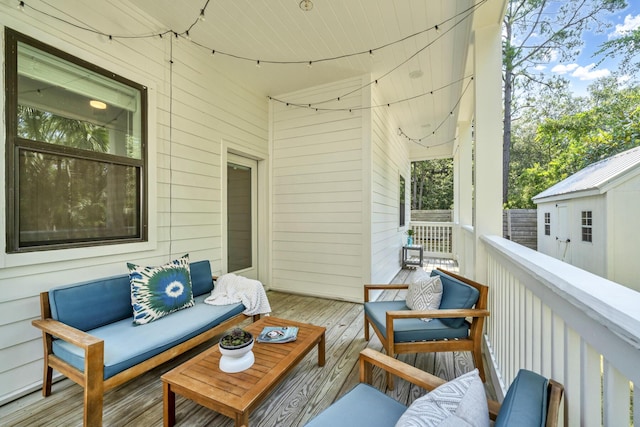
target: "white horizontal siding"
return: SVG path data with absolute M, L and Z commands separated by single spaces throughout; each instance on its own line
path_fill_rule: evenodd
M 144 246 L 102 247 L 97 250 L 53 251 L 21 256 L 2 254 L 0 258 L 0 287 L 0 387 L 0 404 L 39 384 L 42 378 L 42 346 L 39 331 L 31 326 L 30 321 L 39 316 L 38 294 L 55 286 L 126 273 L 126 261 L 154 266 L 186 253 L 194 260 L 210 259 L 214 271 L 222 269 L 221 166 L 224 147 L 260 158 L 268 158 L 268 101 L 261 95 L 248 92 L 242 84 L 217 72 L 214 58 L 183 39 L 171 48 L 171 37 L 142 39 L 116 39 L 110 44 L 106 39 L 50 18 L 26 8 L 24 12 L 18 11 L 14 2 L 1 2 L 0 7 L 0 28 L 9 27 L 149 87 L 149 139 L 150 215 L 150 243 Z M 125 0 L 115 0 L 108 2 L 63 2 L 52 8 L 40 2 L 33 6 L 55 15 L 113 35 L 153 34 L 164 28 L 145 16 Z M 4 117 L 4 90 L 0 95 L 0 114 Z M 173 74 L 168 62 L 173 51 Z
M 362 111 L 325 111 L 291 107 L 272 101 L 273 138 L 272 146 L 272 275 L 271 288 L 285 291 L 358 301 L 362 300 L 363 263 L 368 262 L 363 255 L 363 237 L 367 220 L 364 216 L 363 199 L 363 132 L 369 123 L 364 123 Z M 311 103 L 319 99 L 327 99 L 361 86 L 363 80 L 355 78 L 287 95 L 291 102 Z M 363 103 L 360 93 L 330 104 L 331 108 L 357 108 Z
M 377 108 L 372 111 L 372 176 L 371 191 L 372 195 L 371 230 L 371 244 L 372 248 L 371 259 L 371 282 L 376 283 L 388 283 L 400 269 L 401 265 L 400 256 L 404 235 L 405 228 L 399 228 L 399 177 L 401 173 L 405 180 L 407 203 L 405 209 L 406 215 L 405 224 L 409 225 L 411 180 L 410 171 L 410 162 L 408 156 L 408 148 L 402 138 L 397 135 L 398 123 L 390 108 Z M 375 91 L 373 104 L 377 105 Z

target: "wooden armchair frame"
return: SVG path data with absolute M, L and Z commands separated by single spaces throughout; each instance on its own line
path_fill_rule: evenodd
M 361 351 L 359 358 L 359 366 L 360 382 L 371 384 L 372 380 L 372 367 L 375 366 L 380 368 L 388 374 L 397 376 L 428 391 L 429 392 L 447 381 L 405 363 L 369 348 Z M 557 427 L 561 402 L 564 391 L 563 385 L 553 380 L 549 380 L 548 391 L 549 398 L 547 408 L 546 427 Z M 489 415 L 490 419 L 495 421 L 502 405 L 499 402 L 487 399 Z
M 475 365 L 483 382 L 485 378 L 481 348 L 484 318 L 491 314 L 487 309 L 488 287 L 459 275 L 442 269 L 438 270 L 471 286 L 479 291 L 479 296 L 474 308 L 468 309 L 448 309 L 423 311 L 413 310 L 390 311 L 386 312 L 386 332 L 388 339 L 384 335 L 368 317 L 365 312 L 364 319 L 364 332 L 365 340 L 369 341 L 370 337 L 369 330 L 369 325 L 371 325 L 388 355 L 393 357 L 397 354 L 412 353 L 463 351 L 471 351 Z M 460 339 L 396 343 L 393 339 L 394 335 L 394 320 L 410 318 L 458 318 L 460 317 L 471 318 L 471 324 L 468 337 Z M 370 290 L 393 290 L 408 289 L 409 284 L 388 284 L 384 285 L 368 284 L 364 286 L 364 299 L 365 303 L 370 301 Z M 394 387 L 392 375 L 387 374 L 387 386 L 391 391 Z

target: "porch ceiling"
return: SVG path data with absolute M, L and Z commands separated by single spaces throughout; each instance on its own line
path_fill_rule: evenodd
M 202 46 L 203 55 L 216 50 L 215 61 L 220 70 L 260 94 L 287 100 L 286 93 L 362 74 L 370 74 L 372 83 L 377 79 L 379 98 L 373 102 L 390 109 L 408 138 L 422 139 L 420 144 L 426 146 L 453 146 L 461 97 L 471 79 L 467 62 L 472 28 L 479 25 L 479 18 L 499 20 L 503 0 L 401 0 L 313 0 L 313 10 L 305 12 L 298 6 L 299 0 L 219 0 L 206 2 L 205 20 L 199 22 L 188 32 L 192 40 Z M 130 0 L 134 5 L 158 21 L 160 25 L 178 32 L 186 30 L 198 17 L 206 0 L 182 2 L 172 0 Z M 302 61 L 294 65 L 271 64 L 267 61 Z M 348 57 L 329 61 L 319 61 L 343 55 Z M 236 59 L 221 53 L 241 56 L 249 59 Z M 472 96 L 470 86 L 464 97 Z M 260 68 L 256 67 L 256 59 L 261 61 Z

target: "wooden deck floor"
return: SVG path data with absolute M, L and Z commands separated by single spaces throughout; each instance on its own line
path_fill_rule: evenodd
M 327 327 L 326 364 L 323 368 L 317 365 L 316 349 L 312 351 L 250 416 L 250 425 L 254 427 L 285 427 L 302 426 L 352 387 L 358 382 L 357 355 L 363 348 L 370 347 L 380 351 L 381 345 L 373 332 L 371 342 L 365 342 L 363 334 L 363 307 L 359 304 L 269 291 L 268 293 L 274 316 L 322 325 Z M 105 394 L 103 422 L 105 426 L 161 426 L 163 422 L 161 375 L 216 342 L 213 340 Z M 0 426 L 76 426 L 82 424 L 82 388 L 66 379 L 54 384 L 52 395 L 45 400 L 38 391 L 0 408 Z M 474 368 L 469 352 L 409 355 L 399 355 L 400 359 L 446 379 L 451 379 Z M 232 420 L 178 396 L 176 402 L 177 426 L 204 426 L 233 427 Z M 425 392 L 399 380 L 395 390 L 386 393 L 407 404 Z M 453 261 L 430 259 L 425 264 L 424 270 L 440 267 L 456 271 L 457 267 Z M 410 281 L 416 270 L 403 270 L 394 278 L 393 283 L 404 283 Z M 381 373 L 374 371 L 374 385 L 382 386 L 384 377 Z M 388 292 L 381 296 L 385 299 L 399 298 L 402 294 Z M 494 395 L 489 383 L 487 389 L 488 395 Z

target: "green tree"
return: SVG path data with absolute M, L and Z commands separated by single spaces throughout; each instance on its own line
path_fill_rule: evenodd
M 588 165 L 626 150 L 640 145 L 640 84 L 620 86 L 616 77 L 601 78 L 589 87 L 589 96 L 585 99 L 570 97 L 564 101 L 574 105 L 581 105 L 583 110 L 571 113 L 567 112 L 559 116 L 545 118 L 537 122 L 533 143 L 539 154 L 521 162 L 534 160 L 530 166 L 521 168 L 516 179 L 509 206 L 522 208 L 535 207 L 530 198 Z M 522 131 L 528 133 L 528 140 L 532 139 L 528 128 Z
M 453 159 L 438 159 L 411 163 L 411 174 L 412 196 L 411 209 L 416 210 L 451 209 L 453 205 Z
M 596 56 L 603 55 L 604 58 L 620 58 L 620 69 L 624 72 L 636 72 L 640 70 L 640 27 L 621 36 L 607 41 L 602 44 L 600 49 L 593 54 Z
M 503 137 L 503 203 L 508 203 L 509 174 L 511 159 L 512 135 L 511 121 L 518 115 L 518 110 L 521 105 L 518 97 L 513 95 L 539 90 L 540 85 L 547 86 L 550 82 L 535 68 L 539 65 L 548 63 L 555 55 L 564 61 L 572 59 L 578 54 L 583 43 L 581 35 L 586 30 L 603 31 L 609 24 L 602 19 L 607 14 L 626 7 L 625 0 L 587 0 L 558 2 L 550 0 L 509 0 L 503 24 L 504 29 L 503 44 L 504 130 Z

